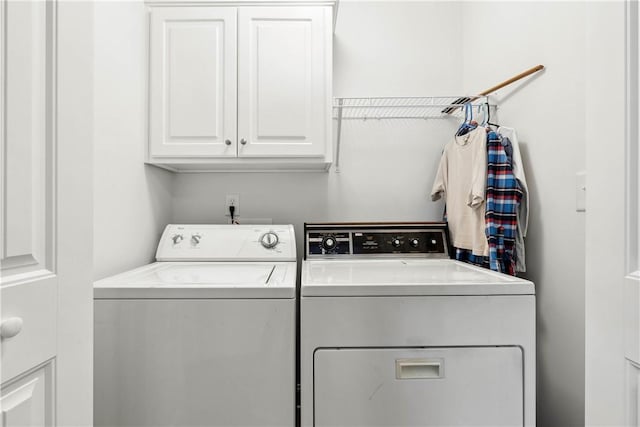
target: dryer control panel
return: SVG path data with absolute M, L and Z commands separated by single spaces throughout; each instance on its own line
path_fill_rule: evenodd
M 451 254 L 447 224 L 443 222 L 399 223 L 387 223 L 305 223 L 305 259 L 311 258 L 386 257 L 449 258 Z

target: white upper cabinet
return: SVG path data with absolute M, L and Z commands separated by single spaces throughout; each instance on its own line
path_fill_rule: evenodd
M 174 7 L 153 9 L 151 16 L 150 61 L 149 141 L 152 160 L 161 162 L 163 158 L 201 156 L 236 157 L 236 85 L 237 9 L 226 7 L 214 8 Z
M 163 5 L 150 7 L 149 134 L 148 163 L 178 171 L 279 170 L 326 170 L 331 163 L 331 91 L 333 6 L 301 5 L 279 6 L 262 5 L 258 6 L 221 6 L 215 2 L 197 6 Z
M 329 112 L 326 107 L 327 76 L 330 71 L 326 69 L 324 26 L 324 10 L 320 8 L 248 8 L 239 10 L 239 30 L 238 135 L 241 140 L 239 156 L 324 156 L 325 140 L 328 136 L 326 124 Z

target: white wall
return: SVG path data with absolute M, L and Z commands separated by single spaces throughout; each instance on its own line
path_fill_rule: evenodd
M 146 70 L 145 27 L 145 8 L 142 0 L 95 2 L 95 83 L 94 120 L 95 124 L 94 175 L 94 278 L 97 279 L 148 263 L 153 260 L 158 239 L 163 228 L 170 221 L 173 177 L 171 173 L 144 164 L 145 118 L 145 74 Z
M 241 173 L 189 174 L 177 175 L 174 190 L 173 220 L 177 222 L 224 222 L 224 194 L 240 194 L 240 217 L 251 218 L 271 218 L 274 223 L 294 223 L 298 239 L 298 248 L 302 247 L 302 225 L 305 221 L 354 220 L 440 220 L 443 206 L 428 199 L 437 164 L 443 145 L 454 131 L 455 121 L 435 120 L 428 122 L 413 121 L 345 122 L 342 128 L 341 173 L 275 173 L 263 174 Z M 460 3 L 384 2 L 341 2 L 335 34 L 334 77 L 334 96 L 429 95 L 450 95 L 460 92 L 462 57 L 457 52 L 461 42 Z
M 537 297 L 538 426 L 572 426 L 584 424 L 584 348 L 585 216 L 575 209 L 575 173 L 585 170 L 585 3 L 574 2 L 470 2 L 464 10 L 465 38 L 468 42 L 464 57 L 464 87 L 469 93 L 484 90 L 513 75 L 539 64 L 545 65 L 547 69 L 532 78 L 499 91 L 495 99 L 499 105 L 497 120 L 501 125 L 516 127 L 522 147 L 531 202 L 531 218 L 526 245 L 527 276 L 536 283 Z
M 584 421 L 584 214 L 575 211 L 575 174 L 585 168 L 584 122 L 585 108 L 585 4 L 544 2 L 341 2 L 335 39 L 334 96 L 401 95 L 446 95 L 478 92 L 541 62 L 548 68 L 541 74 L 498 94 L 500 123 L 518 128 L 531 194 L 531 221 L 527 243 L 528 276 L 538 285 L 538 425 L 581 425 Z M 452 134 L 455 124 L 446 121 L 416 122 L 348 122 L 343 127 L 342 171 L 338 174 L 239 174 L 177 175 L 172 218 L 177 222 L 222 222 L 224 194 L 240 193 L 241 217 L 272 218 L 274 222 L 294 222 L 300 243 L 303 221 L 352 220 L 438 220 L 443 208 L 427 199 L 442 147 Z

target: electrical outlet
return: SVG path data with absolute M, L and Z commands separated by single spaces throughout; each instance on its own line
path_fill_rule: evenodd
M 230 216 L 230 212 L 229 207 L 231 206 L 235 206 L 234 217 L 236 217 L 240 215 L 239 206 L 239 195 L 235 194 L 227 194 L 225 200 L 225 216 L 231 217 Z

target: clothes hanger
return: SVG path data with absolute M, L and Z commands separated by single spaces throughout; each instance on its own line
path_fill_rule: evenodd
M 464 104 L 465 114 L 465 118 L 463 123 L 461 124 L 456 133 L 456 136 L 462 136 L 466 134 L 477 127 L 477 121 L 473 120 L 473 108 L 470 102 Z
M 478 104 L 478 110 L 477 117 L 480 117 L 481 113 L 482 115 L 482 121 L 480 124 L 481 127 L 485 127 L 485 129 L 488 125 L 488 116 L 487 111 L 486 104 L 480 104 L 479 106 Z
M 490 107 L 488 103 L 483 104 L 485 105 L 487 114 L 487 118 L 486 122 L 488 126 L 492 126 L 496 128 L 496 132 L 500 126 L 498 123 L 491 123 L 491 105 Z
M 490 125 L 489 123 L 490 117 L 490 108 L 488 103 L 484 103 L 479 105 L 478 106 L 478 115 L 479 115 L 481 111 L 482 113 L 483 120 L 480 126 L 482 126 L 486 131 L 488 133 L 493 130 Z

